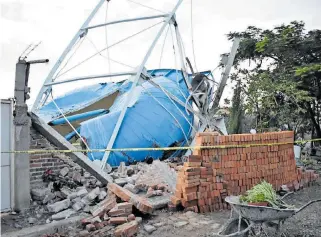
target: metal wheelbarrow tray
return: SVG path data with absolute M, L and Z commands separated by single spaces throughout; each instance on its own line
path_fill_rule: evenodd
M 311 201 L 304 205 L 300 208 L 286 209 L 282 209 L 270 207 L 260 206 L 253 206 L 241 203 L 239 200 L 240 196 L 229 196 L 225 198 L 225 201 L 230 204 L 234 211 L 236 211 L 239 215 L 248 220 L 254 222 L 264 222 L 281 221 L 286 219 L 296 214 L 301 211 L 305 208 L 313 203 L 321 201 L 321 199 Z

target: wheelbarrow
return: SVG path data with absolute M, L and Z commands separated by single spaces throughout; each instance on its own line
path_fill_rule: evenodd
M 249 222 L 244 219 L 243 218 L 240 222 L 239 218 L 233 218 L 228 221 L 217 234 L 213 234 L 212 236 L 217 237 L 248 237 L 249 233 L 249 232 L 253 226 L 253 224 L 249 224 Z
M 225 201 L 231 205 L 233 211 L 235 211 L 239 216 L 239 221 L 244 219 L 249 222 L 249 226 L 259 225 L 259 230 L 265 233 L 266 236 L 268 236 L 266 232 L 263 230 L 263 226 L 270 227 L 274 227 L 277 233 L 281 232 L 280 231 L 280 225 L 287 219 L 298 213 L 310 205 L 316 202 L 320 202 L 321 199 L 314 200 L 307 203 L 299 208 L 288 208 L 284 209 L 271 207 L 261 206 L 252 206 L 245 203 L 240 203 L 240 196 L 229 196 L 225 198 Z M 252 232 L 254 233 L 254 229 L 252 228 Z M 240 232 L 240 227 L 239 230 Z

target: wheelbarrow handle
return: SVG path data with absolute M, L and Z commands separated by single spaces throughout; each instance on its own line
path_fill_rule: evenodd
M 282 200 L 286 197 L 292 194 L 294 194 L 294 192 L 289 192 L 287 193 L 283 196 L 279 199 Z
M 321 200 L 321 199 L 315 199 L 317 200 L 313 200 L 304 205 L 295 212 L 297 213 L 301 211 L 310 205 L 316 202 L 320 202 Z

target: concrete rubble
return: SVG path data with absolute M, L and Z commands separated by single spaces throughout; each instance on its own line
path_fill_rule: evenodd
M 109 174 L 115 182 L 105 185 L 79 167 L 65 167 L 57 172 L 46 171 L 43 176 L 46 187 L 32 189 L 31 194 L 33 199 L 39 206 L 43 206 L 46 211 L 52 214 L 45 223 L 66 219 L 81 213 L 87 213 L 88 217 L 84 218 L 81 222 L 83 229 L 78 236 L 109 236 L 108 233 L 112 236 L 132 236 L 137 233 L 139 224 L 143 221 L 141 217 L 136 217 L 133 211 L 136 210 L 143 214 L 149 214 L 156 210 L 167 206 L 170 202 L 170 197 L 173 193 L 176 181 L 176 171 L 166 163 L 159 161 L 154 161 L 151 165 L 143 163 L 135 165 L 127 166 L 123 163 L 116 169 Z M 147 232 L 152 233 L 157 227 L 151 226 Z

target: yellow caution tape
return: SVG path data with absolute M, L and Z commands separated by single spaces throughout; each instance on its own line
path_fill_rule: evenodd
M 298 141 L 279 143 L 271 143 L 257 144 L 235 145 L 224 145 L 204 146 L 182 147 L 174 147 L 152 148 L 123 148 L 101 149 L 79 150 L 43 150 L 39 149 L 20 151 L 1 151 L 1 153 L 26 153 L 30 154 L 45 153 L 63 153 L 86 152 L 108 152 L 106 151 L 112 152 L 137 151 L 166 151 L 183 150 L 187 150 L 214 149 L 237 148 L 245 148 L 261 146 L 287 145 L 288 144 L 301 144 L 309 142 L 321 141 L 321 138 L 317 138 L 319 139 L 314 139 Z

